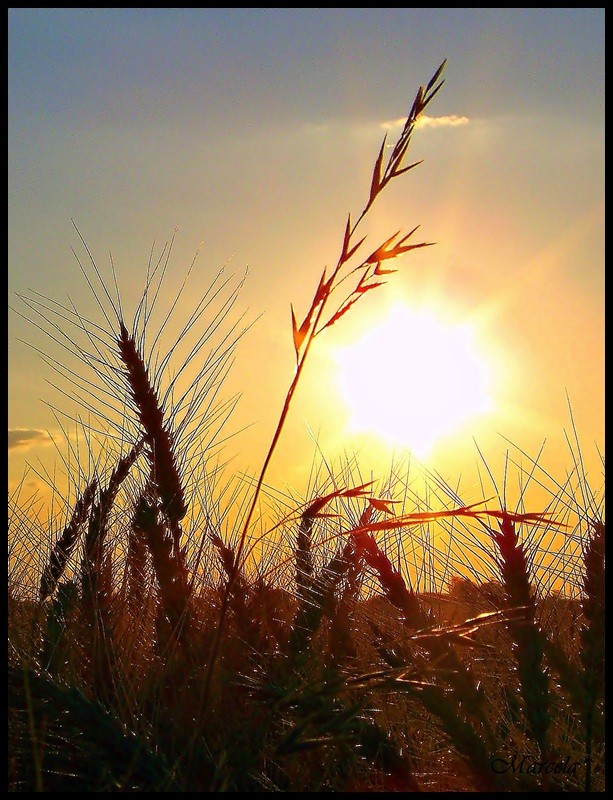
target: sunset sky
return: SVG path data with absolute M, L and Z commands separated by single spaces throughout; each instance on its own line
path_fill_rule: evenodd
M 399 271 L 317 340 L 269 477 L 271 484 L 303 490 L 318 447 L 328 461 L 357 452 L 365 475 L 385 475 L 390 461 L 411 449 L 452 483 L 465 474 L 466 502 L 480 499 L 471 471 L 479 461 L 477 446 L 495 470 L 511 443 L 534 457 L 544 441 L 542 464 L 561 477 L 572 467 L 564 433 L 570 431 L 569 398 L 587 469 L 596 487 L 602 480 L 599 452 L 604 454 L 604 9 L 8 9 L 8 262 L 9 316 L 8 365 L 9 485 L 16 485 L 27 463 L 51 471 L 58 455 L 48 436 L 62 439 L 57 412 L 76 413 L 63 385 L 36 350 L 62 360 L 62 349 L 21 316 L 39 322 L 21 298 L 38 293 L 104 323 L 71 249 L 88 260 L 73 220 L 111 288 L 110 252 L 127 321 L 131 323 L 153 244 L 157 253 L 177 230 L 159 307 L 171 304 L 198 250 L 186 291 L 161 343 L 169 347 L 184 321 L 219 271 L 245 282 L 226 321 L 253 324 L 238 343 L 231 371 L 220 390 L 220 399 L 241 395 L 227 426 L 223 454 L 235 471 L 257 474 L 295 367 L 289 304 L 304 318 L 324 267 L 337 263 L 348 213 L 357 218 L 368 197 L 373 166 L 385 133 L 394 143 L 417 91 L 447 58 L 443 85 L 414 134 L 408 160 L 424 162 L 397 180 L 379 199 L 363 232 L 372 251 L 399 229 L 435 246 L 409 252 L 393 264 Z M 440 419 L 470 399 L 467 415 L 421 441 L 433 387 Z M 453 347 L 468 337 L 477 372 L 471 373 Z M 402 415 L 422 421 L 405 430 Z M 482 376 L 485 395 L 471 398 Z M 445 330 L 435 351 L 426 349 Z

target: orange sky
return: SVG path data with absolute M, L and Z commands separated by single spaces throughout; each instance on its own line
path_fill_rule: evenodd
M 398 259 L 398 272 L 317 340 L 268 478 L 281 491 L 306 492 L 310 467 L 321 456 L 334 465 L 345 453 L 358 454 L 361 473 L 385 479 L 392 459 L 409 455 L 401 442 L 394 447 L 373 434 L 351 431 L 338 377 L 338 351 L 361 340 L 398 304 L 435 313 L 450 325 L 468 325 L 491 370 L 491 410 L 437 441 L 425 463 L 460 488 L 466 503 L 481 499 L 479 450 L 500 481 L 506 452 L 525 464 L 544 447 L 540 462 L 550 478 L 562 481 L 574 464 L 565 435 L 570 431 L 569 398 L 586 469 L 595 489 L 602 485 L 604 429 L 604 9 L 96 9 L 10 9 L 9 20 L 9 305 L 9 487 L 15 487 L 28 463 L 40 473 L 62 467 L 49 435 L 65 450 L 58 412 L 79 413 L 67 395 L 75 381 L 57 377 L 35 350 L 74 366 L 75 360 L 38 331 L 36 314 L 21 299 L 36 292 L 106 324 L 69 248 L 88 260 L 70 220 L 74 219 L 111 289 L 110 250 L 126 316 L 130 320 L 142 291 L 149 252 L 177 234 L 159 302 L 159 325 L 199 249 L 189 282 L 159 345 L 164 354 L 219 270 L 246 281 L 225 321 L 254 322 L 237 345 L 232 369 L 220 388 L 219 399 L 242 395 L 224 431 L 235 432 L 220 451 L 233 473 L 257 475 L 295 367 L 289 305 L 304 316 L 324 266 L 331 267 L 337 258 L 348 213 L 358 215 L 367 197 L 374 161 L 386 130 L 393 143 L 416 91 L 446 56 L 445 85 L 428 110 L 429 122 L 416 130 L 409 160 L 425 160 L 382 195 L 364 229 L 371 250 L 399 229 L 436 244 Z M 433 381 L 415 373 L 410 347 L 398 350 L 395 374 L 365 354 L 364 367 L 385 392 L 413 394 Z M 178 368 L 201 331 L 196 325 L 176 352 L 166 377 Z M 457 376 L 447 384 L 449 393 L 463 396 L 468 389 Z M 33 489 L 42 479 L 31 471 L 27 479 Z

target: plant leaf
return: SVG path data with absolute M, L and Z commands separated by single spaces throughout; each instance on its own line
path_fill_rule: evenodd
M 380 286 L 385 285 L 386 282 L 382 281 L 372 284 L 361 284 L 356 287 L 355 291 L 359 293 L 364 293 L 369 290 L 376 288 Z
M 351 236 L 351 216 L 349 213 L 348 217 L 343 241 L 341 256 L 339 264 L 342 264 L 346 262 L 349 257 L 347 254 L 350 240 Z
M 369 199 L 369 205 L 372 203 L 382 187 L 381 178 L 382 164 L 385 146 L 387 141 L 387 134 L 386 132 L 377 159 L 374 166 Z
M 297 360 L 299 356 L 299 352 L 303 342 L 307 332 L 303 332 L 302 325 L 300 330 L 298 329 L 294 310 L 291 304 L 292 329 L 293 333 L 293 339 Z
M 423 163 L 423 159 L 413 163 L 406 167 L 400 169 L 394 168 L 392 175 L 394 177 L 401 175 L 406 172 Z
M 367 494 L 374 481 L 371 481 L 355 487 L 339 489 L 317 498 L 306 508 L 302 515 L 307 517 L 322 516 L 319 512 L 324 506 L 332 500 L 339 497 L 358 497 Z M 333 513 L 326 516 L 338 516 Z
M 311 314 L 319 304 L 325 299 L 329 292 L 329 282 L 326 282 L 326 269 L 325 267 L 321 276 L 319 284 L 315 294 L 311 308 Z
M 372 518 L 373 509 L 371 505 L 368 505 L 364 510 L 360 516 L 359 525 L 363 526 L 368 524 Z
M 344 260 L 349 260 L 361 245 L 362 245 L 366 238 L 366 236 L 364 236 L 359 242 L 352 247 L 350 251 L 346 254 L 346 259 Z
M 327 328 L 331 326 L 347 313 L 352 306 L 364 295 L 358 294 L 345 302 L 332 316 L 321 328 L 318 332 L 319 333 Z
M 434 97 L 442 87 L 445 81 L 443 80 L 437 87 L 433 89 L 433 90 L 425 100 L 422 106 L 422 111 L 426 106 Z
M 428 83 L 426 87 L 426 92 L 428 92 L 434 85 L 440 76 L 446 65 L 447 59 L 445 58 L 438 68 L 433 76 Z
M 453 509 L 439 511 L 415 512 L 391 519 L 373 522 L 351 529 L 345 533 L 354 535 L 376 531 L 397 529 L 403 527 L 409 527 L 432 521 L 457 517 L 467 517 L 479 520 L 483 517 L 492 517 L 513 522 L 527 522 L 550 525 L 563 528 L 570 527 L 566 524 L 555 520 L 551 515 L 544 513 L 530 513 L 518 514 L 505 511 L 482 509 L 475 509 L 477 505 L 482 505 L 484 500 L 474 504 Z
M 394 513 L 390 506 L 391 505 L 400 502 L 396 500 L 386 500 L 375 498 L 368 498 L 369 504 L 376 510 L 386 513 L 390 514 Z
M 393 269 L 387 269 L 381 268 L 380 263 L 378 261 L 375 269 L 372 275 L 379 275 L 377 276 L 383 275 L 392 274 L 398 271 L 399 270 Z
M 371 254 L 364 262 L 366 264 L 376 263 L 391 257 L 386 249 L 397 237 L 400 233 L 400 229 L 390 237 Z

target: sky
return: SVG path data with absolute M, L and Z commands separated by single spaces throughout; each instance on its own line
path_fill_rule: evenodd
M 73 378 L 55 374 L 50 358 L 83 372 L 59 343 L 42 334 L 43 321 L 24 298 L 44 297 L 106 324 L 74 254 L 86 265 L 89 249 L 108 287 L 112 287 L 111 257 L 126 318 L 130 322 L 144 286 L 148 259 L 175 237 L 158 305 L 162 321 L 197 255 L 185 290 L 159 341 L 162 353 L 176 345 L 169 371 L 180 369 L 180 327 L 222 268 L 227 292 L 245 280 L 217 333 L 245 327 L 216 398 L 237 404 L 223 429 L 219 452 L 237 474 L 258 475 L 295 368 L 290 308 L 304 318 L 324 267 L 335 266 L 349 213 L 355 221 L 368 197 L 373 167 L 385 133 L 394 142 L 419 86 L 426 84 L 444 58 L 444 83 L 413 135 L 409 159 L 424 162 L 395 181 L 375 204 L 362 232 L 372 250 L 398 230 L 434 244 L 398 258 L 395 274 L 316 340 L 267 479 L 272 486 L 305 493 L 313 463 L 355 456 L 363 476 L 385 477 L 391 461 L 411 453 L 411 439 L 395 441 L 371 420 L 359 425 L 356 398 L 371 389 L 379 423 L 410 412 L 423 428 L 415 402 L 436 386 L 436 396 L 456 410 L 478 380 L 459 364 L 452 347 L 469 331 L 488 371 L 487 404 L 441 434 L 419 456 L 454 485 L 461 474 L 467 502 L 480 499 L 479 466 L 501 471 L 507 451 L 516 463 L 537 457 L 548 474 L 564 476 L 572 466 L 567 437 L 575 425 L 587 471 L 596 489 L 602 481 L 604 446 L 604 9 L 238 9 L 12 9 L 8 10 L 8 364 L 9 488 L 16 486 L 30 464 L 26 483 L 33 489 L 62 466 L 62 440 L 79 412 L 69 394 Z M 408 308 L 415 318 L 444 322 L 449 335 L 429 357 L 430 328 L 380 329 L 381 323 Z M 350 356 L 357 365 L 344 391 L 340 381 Z M 205 314 L 190 333 L 195 342 Z

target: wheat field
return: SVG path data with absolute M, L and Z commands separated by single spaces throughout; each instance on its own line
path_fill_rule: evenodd
M 259 473 L 237 491 L 224 481 L 222 435 L 233 405 L 219 396 L 234 347 L 240 347 L 245 326 L 227 322 L 241 287 L 220 275 L 183 325 L 180 341 L 195 335 L 194 344 L 180 358 L 176 344 L 161 354 L 153 323 L 173 243 L 151 260 L 141 299 L 129 316 L 115 283 L 104 279 L 84 240 L 79 263 L 102 315 L 101 323 L 39 295 L 21 298 L 29 318 L 81 365 L 83 372 L 48 357 L 47 364 L 70 382 L 84 412 L 77 422 L 85 448 L 72 447 L 64 463 L 71 485 L 48 518 L 36 517 L 37 503 L 21 485 L 9 498 L 8 654 L 9 791 L 295 792 L 604 791 L 604 633 L 605 533 L 603 489 L 591 486 L 582 467 L 579 436 L 569 442 L 568 482 L 557 484 L 534 458 L 524 480 L 539 483 L 549 494 L 547 508 L 506 507 L 500 500 L 468 504 L 432 475 L 426 499 L 412 496 L 406 475 L 394 470 L 387 481 L 366 480 L 352 458 L 334 470 L 315 465 L 307 497 L 276 496 L 273 522 L 261 512 L 269 472 L 307 362 L 320 334 L 360 311 L 361 301 L 392 278 L 394 259 L 430 244 L 417 239 L 417 227 L 390 236 L 372 249 L 361 234 L 363 222 L 386 187 L 419 165 L 408 158 L 416 123 L 442 87 L 445 62 L 417 92 L 398 141 L 380 145 L 361 212 L 347 218 L 335 266 L 317 275 L 314 293 L 290 309 L 296 365 Z M 551 546 L 561 531 L 567 544 L 559 554 Z M 189 372 L 189 389 L 184 391 L 179 377 Z M 547 575 L 563 580 L 563 590 L 554 587 Z

